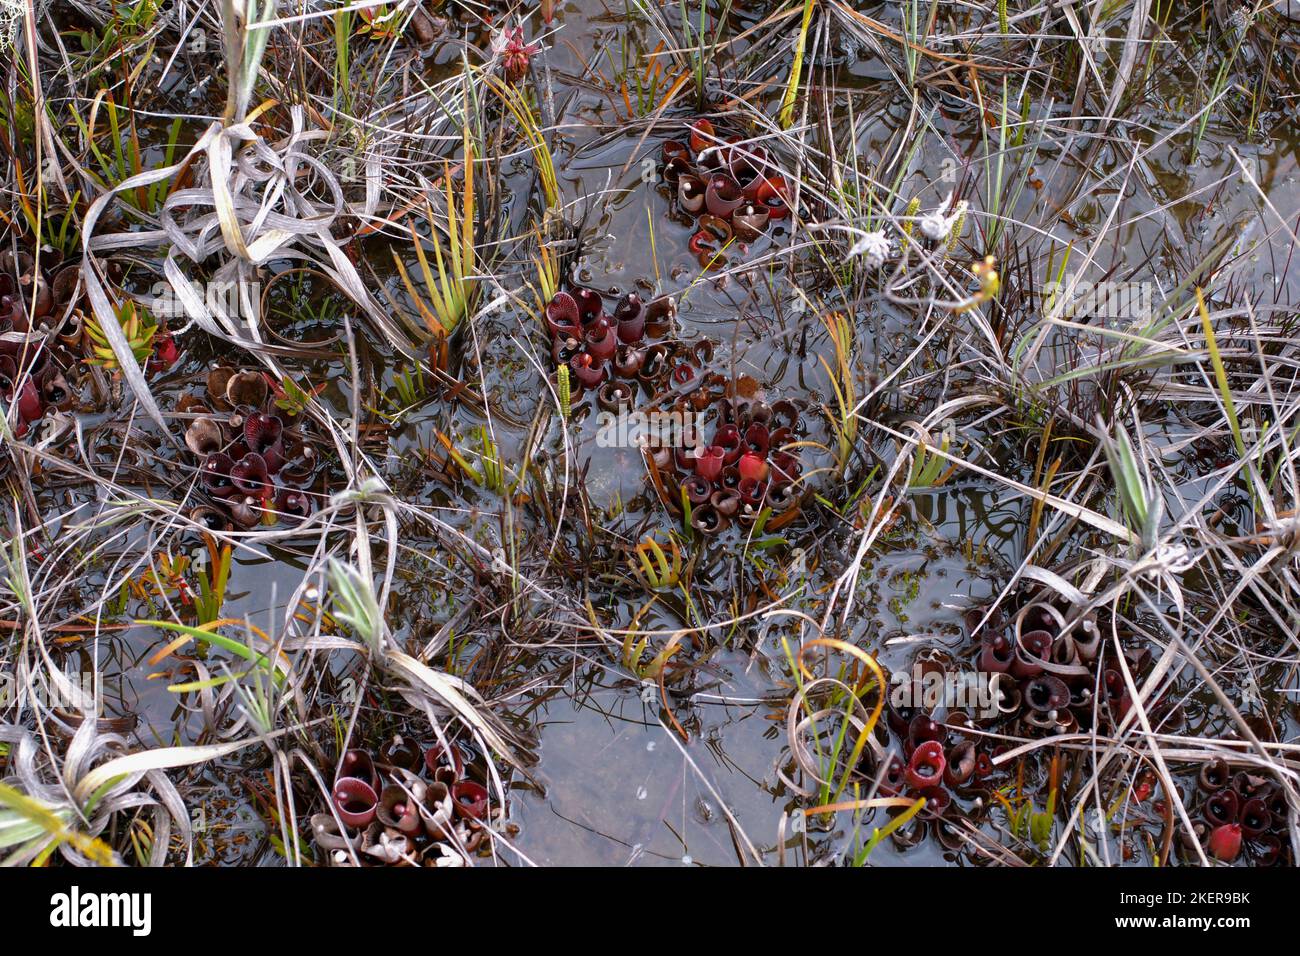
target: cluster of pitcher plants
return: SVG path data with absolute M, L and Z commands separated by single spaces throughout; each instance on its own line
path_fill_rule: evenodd
M 723 251 L 733 242 L 748 243 L 760 238 L 772 223 L 790 216 L 789 191 L 784 177 L 775 170 L 763 145 L 744 142 L 741 136 L 721 133 L 710 119 L 700 118 L 691 125 L 686 142 L 673 140 L 664 144 L 661 151 L 662 178 L 675 193 L 676 208 L 688 221 L 693 220 L 696 229 L 688 244 L 703 269 L 718 268 L 727 263 Z
M 14 437 L 23 439 L 51 407 L 68 411 L 76 397 L 64 374 L 81 358 L 79 351 L 83 338 L 80 316 L 71 309 L 77 292 L 77 265 L 62 265 L 62 257 L 56 250 L 42 250 L 39 263 L 34 255 L 24 250 L 0 253 L 0 397 L 15 410 Z M 66 313 L 71 317 L 65 322 L 59 319 Z
M 1233 771 L 1221 756 L 1205 764 L 1198 775 L 1199 817 L 1193 823 L 1196 834 L 1208 853 L 1218 860 L 1231 863 L 1246 854 L 1257 866 L 1289 865 L 1292 851 L 1288 826 L 1289 805 L 1285 794 L 1276 783 L 1246 770 Z
M 469 775 L 477 760 L 474 751 L 462 743 L 422 747 L 410 739 L 395 734 L 375 755 L 364 749 L 346 750 L 332 788 L 332 812 L 318 813 L 310 820 L 315 842 L 327 854 L 330 865 L 349 866 L 364 859 L 381 865 L 461 866 L 484 843 L 483 825 L 489 820 L 489 795 L 486 787 Z
M 651 454 L 656 481 L 670 507 L 681 510 L 696 531 L 711 536 L 727 529 L 734 522 L 751 527 L 765 511 L 775 515 L 764 526 L 773 530 L 793 519 L 799 511 L 801 465 L 796 450 L 799 415 L 794 403 L 784 400 L 773 403 L 723 394 L 707 406 L 701 431 L 710 435 L 694 445 L 654 449 Z M 708 397 L 708 391 L 702 388 L 699 394 Z
M 1014 765 L 1002 759 L 1018 740 L 1048 738 L 1094 728 L 1108 734 L 1132 711 L 1132 699 L 1123 671 L 1139 684 L 1153 664 L 1149 650 L 1128 651 L 1122 668 L 1104 645 L 1095 612 L 1082 612 L 1041 595 L 1029 595 L 1009 617 L 998 610 L 975 609 L 967 614 L 968 650 L 958 658 L 931 647 L 914 657 L 912 674 L 904 682 L 912 693 L 886 696 L 885 725 L 898 746 L 866 764 L 867 774 L 879 778 L 881 795 L 925 799 L 924 810 L 912 826 L 895 834 L 895 842 L 915 842 L 930 828 L 947 849 L 959 849 L 963 842 L 956 830 L 939 822 L 992 807 L 992 795 Z M 1238 804 L 1222 799 L 1223 823 L 1231 828 L 1209 842 L 1221 859 L 1236 859 L 1233 836 L 1258 839 L 1262 831 L 1238 823 Z M 1180 706 L 1159 698 L 1147 706 L 1150 721 L 1173 733 L 1184 721 Z M 937 687 L 970 687 L 972 699 L 946 700 L 930 707 L 922 687 L 932 682 Z M 1250 821 L 1266 819 L 1253 804 Z
M 264 523 L 304 521 L 312 512 L 312 496 L 308 489 L 320 461 L 315 450 L 306 438 L 291 408 L 282 408 L 265 373 L 219 366 L 208 373 L 205 398 L 187 395 L 178 402 L 178 412 L 190 417 L 184 443 L 199 460 L 199 485 L 208 500 L 192 509 L 190 516 L 212 530 L 250 529 Z
M 656 365 L 657 347 L 647 345 L 647 338 L 659 338 L 671 331 L 675 305 L 670 297 L 660 297 L 646 304 L 634 291 L 620 297 L 612 314 L 605 312 L 603 295 L 590 288 L 574 287 L 572 291 L 557 291 L 545 307 L 544 318 L 552 343 L 552 357 L 559 367 L 567 368 L 571 401 L 588 391 L 596 392 L 603 407 L 615 407 L 621 403 L 619 396 L 631 393 L 617 382 L 649 374 L 647 362 L 651 362 L 651 371 Z

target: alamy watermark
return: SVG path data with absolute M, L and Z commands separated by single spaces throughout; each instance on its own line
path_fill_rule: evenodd
M 1042 292 L 1045 312 L 1059 308 L 1059 314 L 1065 318 L 1088 319 L 1119 319 L 1133 321 L 1145 321 L 1152 317 L 1155 286 L 1154 282 L 1136 281 L 1103 281 L 1095 283 L 1075 276 L 1065 280 L 1047 283 Z
M 261 281 L 217 281 L 201 282 L 187 279 L 189 296 L 193 302 L 201 302 L 211 314 L 249 321 L 256 320 L 260 312 Z M 160 281 L 153 284 L 147 307 L 153 315 L 162 318 L 183 318 L 188 316 L 180 294 L 168 281 Z
M 992 674 L 975 671 L 946 671 L 924 668 L 920 662 L 913 664 L 911 671 L 896 671 L 890 675 L 889 701 L 893 707 L 919 709 L 932 713 L 940 708 L 951 710 L 970 710 L 978 717 L 993 718 L 999 714 L 1000 693 L 994 685 Z
M 695 448 L 702 444 L 700 416 L 690 411 L 631 411 L 624 409 L 616 412 L 601 411 L 597 418 L 596 444 L 601 447 Z
M 152 896 L 147 892 L 108 892 L 82 891 L 79 886 L 73 885 L 68 892 L 53 894 L 50 899 L 50 926 L 57 928 L 129 928 L 136 937 L 148 936 L 151 932 Z
M 33 680 L 29 686 L 11 671 L 0 672 L 0 709 L 16 705 L 38 706 L 43 709 L 58 709 L 102 716 L 104 700 L 102 674 L 95 672 L 67 672 L 63 674 L 64 680 L 58 681 L 45 678 Z

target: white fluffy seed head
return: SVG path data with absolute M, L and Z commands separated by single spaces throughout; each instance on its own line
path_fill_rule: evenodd
M 919 219 L 918 227 L 921 234 L 926 238 L 932 241 L 939 241 L 946 238 L 948 229 L 948 220 L 943 214 L 936 210 L 925 214 Z
M 865 233 L 854 245 L 850 251 L 850 257 L 861 256 L 868 269 L 878 269 L 890 258 L 891 250 L 890 243 L 883 231 Z

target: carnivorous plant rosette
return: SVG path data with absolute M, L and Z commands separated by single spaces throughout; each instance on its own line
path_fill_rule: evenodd
M 661 338 L 671 330 L 676 308 L 670 296 L 659 297 L 647 303 L 635 292 L 622 295 L 612 313 L 605 312 L 603 295 L 589 288 L 575 287 L 570 291 L 558 291 L 545 307 L 544 318 L 552 344 L 552 357 L 556 364 L 569 368 L 570 398 L 576 398 L 586 391 L 600 391 L 602 405 L 621 403 L 621 398 L 631 401 L 631 389 L 602 388 L 619 379 L 633 380 L 640 376 L 651 353 L 649 340 Z
M 889 683 L 892 692 L 885 699 L 885 725 L 899 749 L 887 752 L 880 791 L 887 796 L 925 797 L 927 806 L 908 835 L 917 841 L 931 828 L 941 841 L 950 837 L 949 826 L 958 815 L 970 815 L 987 803 L 995 772 L 994 759 L 1007 749 L 994 738 L 962 732 L 964 728 L 977 726 L 977 716 L 959 709 L 929 710 L 919 704 L 924 701 L 924 686 L 947 686 L 967 673 L 958 661 L 941 651 L 928 649 L 917 655 L 910 675 L 896 675 Z M 866 758 L 865 774 L 874 779 L 880 772 L 881 761 Z M 917 701 L 917 707 L 899 701 Z
M 864 779 L 881 780 L 880 791 L 885 797 L 925 798 L 924 806 L 893 838 L 901 845 L 912 845 L 932 834 L 947 850 L 961 850 L 963 821 L 977 824 L 997 804 L 992 792 L 1009 773 L 1022 780 L 1026 770 L 1018 763 L 997 762 L 1012 748 L 1006 741 L 1058 735 L 1093 726 L 1095 711 L 1108 729 L 1130 706 L 1119 680 L 1096 701 L 1090 690 L 1108 669 L 1095 613 L 1082 613 L 1039 592 L 1020 596 L 1018 608 L 1009 617 L 998 611 L 973 610 L 966 615 L 971 644 L 964 658 L 931 646 L 914 655 L 909 671 L 894 676 L 884 702 L 884 723 L 892 746 L 881 756 L 865 755 L 861 772 Z M 1153 719 L 1177 720 L 1179 714 L 1157 701 L 1152 704 Z M 1149 663 L 1136 656 L 1125 663 L 1136 676 L 1145 672 Z
M 999 763 L 1015 741 L 1091 731 L 1112 735 L 1134 708 L 1129 685 L 1141 687 L 1155 665 L 1150 652 L 1125 650 L 1122 666 L 1102 636 L 1096 611 L 1077 607 L 1040 589 L 1012 595 L 1009 612 L 976 608 L 965 615 L 969 644 L 960 656 L 930 646 L 914 656 L 908 675 L 895 675 L 884 703 L 884 723 L 893 746 L 881 757 L 866 753 L 861 771 L 865 779 L 881 779 L 880 792 L 887 797 L 926 798 L 925 807 L 895 840 L 911 845 L 931 833 L 948 849 L 961 849 L 955 822 L 959 816 L 975 822 L 995 805 L 991 790 L 1009 775 L 1023 783 L 1032 754 Z M 1205 853 L 1224 862 L 1244 856 L 1265 865 L 1289 858 L 1285 798 L 1275 782 L 1247 772 L 1233 772 L 1222 759 L 1203 765 L 1198 781 L 1199 801 L 1185 800 L 1196 809 L 1195 830 Z M 1173 691 L 1166 691 L 1144 703 L 1147 718 L 1167 732 L 1175 732 L 1185 720 Z M 1139 805 L 1151 796 L 1154 780 L 1128 788 L 1129 798 Z M 927 688 L 946 688 L 941 700 L 929 700 Z M 1152 813 L 1163 814 L 1161 799 Z
M 689 415 L 703 404 L 703 425 L 697 431 L 698 443 L 693 447 L 654 448 L 649 451 L 653 466 L 652 476 L 666 505 L 690 516 L 691 526 L 703 535 L 715 535 L 733 525 L 751 526 L 766 512 L 765 529 L 779 529 L 798 515 L 803 494 L 801 463 L 797 455 L 796 438 L 802 426 L 797 407 L 787 399 L 771 403 L 724 394 L 715 398 L 706 386 L 685 397 L 674 408 Z M 703 376 L 699 368 L 683 364 L 673 371 L 674 380 L 684 385 Z
M 1222 862 L 1233 863 L 1244 856 L 1258 866 L 1290 865 L 1292 851 L 1288 823 L 1290 809 L 1286 795 L 1277 782 L 1255 772 L 1249 766 L 1236 770 L 1221 756 L 1202 764 L 1196 780 L 1196 793 L 1200 796 L 1199 808 L 1193 823 L 1195 834 L 1209 856 Z M 1184 843 L 1190 848 L 1191 838 L 1185 835 Z
M 318 813 L 311 818 L 312 835 L 330 865 L 348 866 L 366 862 L 377 865 L 433 866 L 466 865 L 486 840 L 484 829 L 492 817 L 489 791 L 475 776 L 483 779 L 478 754 L 464 743 L 433 744 L 423 749 L 399 735 L 379 749 L 378 759 L 365 749 L 349 749 L 341 758 L 332 791 L 330 812 Z
M 293 523 L 306 519 L 312 512 L 312 496 L 308 490 L 319 463 L 313 445 L 304 439 L 301 428 L 292 426 L 290 411 L 279 406 L 274 389 L 262 373 L 219 366 L 208 374 L 205 400 L 186 395 L 177 408 L 191 417 L 184 436 L 187 448 L 199 461 L 199 485 L 212 502 L 194 509 L 190 515 L 214 530 L 247 529 L 277 521 Z
M 975 645 L 972 656 L 976 670 L 989 677 L 1003 722 L 1014 722 L 1018 732 L 1031 736 L 1093 729 L 1108 730 L 1123 720 L 1133 704 L 1121 667 L 1110 649 L 1104 647 L 1095 612 L 1080 613 L 1069 606 L 1042 595 L 1030 595 L 1009 618 L 1000 611 L 974 611 L 968 616 Z M 1181 710 L 1163 697 L 1147 703 L 1152 718 L 1181 724 Z M 1125 666 L 1136 679 L 1151 667 L 1149 652 L 1126 654 Z
M 676 208 L 697 226 L 688 246 L 703 269 L 722 267 L 727 261 L 722 251 L 733 242 L 751 243 L 767 232 L 770 225 L 789 216 L 789 190 L 785 180 L 772 163 L 768 150 L 758 143 L 746 142 L 739 136 L 722 134 L 708 118 L 699 118 L 690 128 L 688 141 L 669 141 L 660 150 L 663 180 L 674 193 Z
M 62 256 L 54 250 L 44 249 L 38 258 L 25 250 L 0 252 L 0 397 L 12 411 L 11 421 L 16 439 L 26 437 L 51 408 L 67 411 L 75 402 L 75 393 L 68 380 L 80 356 L 81 336 L 80 314 L 74 311 L 77 279 L 76 266 L 62 266 Z

